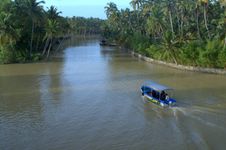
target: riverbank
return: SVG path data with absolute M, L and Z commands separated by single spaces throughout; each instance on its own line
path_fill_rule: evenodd
M 206 73 L 217 74 L 226 75 L 226 70 L 224 69 L 208 68 L 200 67 L 188 66 L 182 65 L 178 65 L 173 63 L 163 62 L 165 61 L 156 60 L 140 54 L 133 51 L 130 53 L 134 56 L 147 62 L 154 63 L 167 66 L 170 67 L 182 70 L 190 71 L 201 72 Z

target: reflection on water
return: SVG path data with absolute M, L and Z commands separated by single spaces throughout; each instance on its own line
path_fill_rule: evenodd
M 77 149 L 86 150 L 93 149 L 95 150 L 118 149 L 224 149 L 226 145 L 225 141 L 226 135 L 226 76 L 197 73 L 182 71 L 144 62 L 115 47 L 100 47 L 97 39 L 72 39 L 64 44 L 65 50 L 56 54 L 52 59 L 51 62 L 30 64 L 0 65 L 0 149 Z M 150 79 L 160 83 L 165 84 L 175 89 L 175 96 L 178 102 L 178 106 L 164 109 L 154 104 L 148 102 L 142 98 L 139 89 L 140 85 L 146 80 Z

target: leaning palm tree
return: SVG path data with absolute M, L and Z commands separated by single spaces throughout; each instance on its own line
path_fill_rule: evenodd
M 55 20 L 48 19 L 46 25 L 46 33 L 44 39 L 45 40 L 46 40 L 45 46 L 43 52 L 42 51 L 42 56 L 44 56 L 47 50 L 47 54 L 46 56 L 48 59 L 50 51 L 52 47 L 53 39 L 53 38 L 57 36 L 58 31 L 59 23 Z M 48 47 L 48 51 L 47 49 Z

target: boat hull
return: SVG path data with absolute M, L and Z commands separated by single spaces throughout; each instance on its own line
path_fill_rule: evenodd
M 161 103 L 159 101 L 153 98 L 146 94 L 143 96 L 148 99 L 147 100 L 151 102 L 159 105 Z

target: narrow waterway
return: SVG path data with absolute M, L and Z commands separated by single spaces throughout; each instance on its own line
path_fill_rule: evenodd
M 7 150 L 18 149 L 37 150 L 50 149 L 93 150 L 137 150 L 158 149 L 167 150 L 171 149 L 190 150 L 201 149 L 205 150 L 210 149 L 226 149 L 226 76 L 182 71 L 142 61 L 115 47 L 100 47 L 97 39 L 69 40 L 68 45 L 63 52 L 56 55 L 50 62 L 29 64 L 0 65 L 0 150 Z M 159 83 L 167 85 L 175 89 L 175 97 L 178 102 L 178 106 L 173 108 L 164 108 L 148 102 L 142 98 L 139 88 L 145 80 L 152 80 Z

